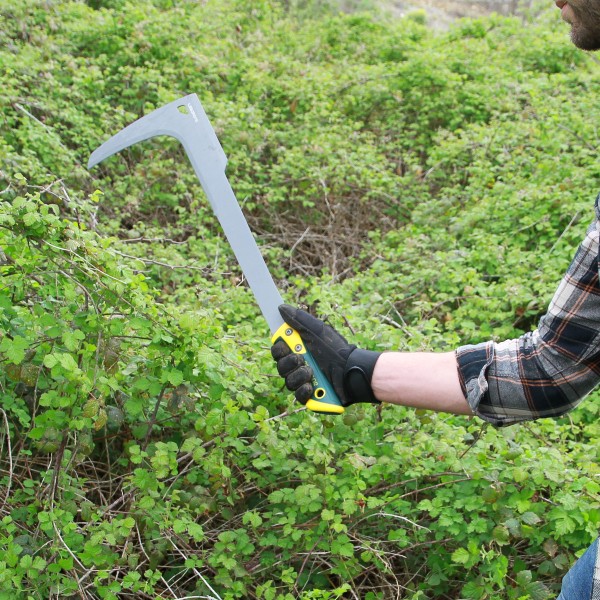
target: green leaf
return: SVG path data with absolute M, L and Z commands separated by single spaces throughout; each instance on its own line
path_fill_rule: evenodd
M 72 331 L 67 331 L 62 334 L 62 339 L 65 346 L 68 350 L 72 352 L 76 351 L 79 347 L 81 341 L 85 339 L 85 335 L 82 331 L 78 330 Z
M 178 386 L 184 381 L 184 377 L 182 372 L 175 369 L 170 369 L 166 374 L 167 381 L 174 386 Z
M 28 341 L 24 338 L 16 334 L 12 340 L 5 336 L 0 344 L 0 352 L 4 352 L 8 360 L 15 365 L 21 364 L 25 358 L 26 350 L 28 349 L 29 345 Z
M 331 552 L 340 556 L 347 557 L 349 558 L 354 556 L 354 547 L 347 535 L 343 534 L 333 539 L 331 543 Z
M 529 525 L 535 525 L 541 522 L 541 518 L 536 514 L 530 511 L 527 511 L 529 512 L 525 512 L 521 517 L 521 520 L 525 523 Z
M 78 370 L 78 366 L 76 361 L 72 355 L 68 353 L 59 353 L 57 357 L 61 365 L 65 371 L 70 372 L 74 372 Z
M 148 496 L 144 496 L 138 501 L 138 505 L 141 509 L 145 510 L 149 510 L 153 508 L 156 504 L 156 502 L 152 497 Z
M 485 587 L 480 583 L 476 581 L 469 581 L 462 589 L 462 594 L 466 599 L 471 600 L 479 600 L 483 598 L 485 591 Z
M 452 562 L 459 564 L 465 564 L 469 561 L 471 557 L 469 551 L 464 548 L 459 548 L 453 552 L 451 556 Z
M 179 534 L 184 533 L 187 529 L 188 523 L 182 520 L 178 519 L 176 519 L 173 523 L 173 529 L 174 533 Z
M 87 418 L 93 418 L 97 416 L 100 409 L 101 405 L 99 400 L 92 395 L 85 403 L 82 411 L 82 415 Z
M 206 536 L 205 535 L 202 526 L 196 523 L 192 522 L 187 525 L 187 531 L 194 541 L 199 543 L 204 541 Z
M 532 600 L 547 600 L 550 595 L 550 591 L 548 587 L 541 582 L 531 582 L 527 587 L 526 590 Z
M 509 531 L 507 527 L 500 525 L 493 528 L 492 535 L 494 540 L 499 546 L 505 545 L 509 543 L 510 537 Z
M 23 215 L 23 223 L 28 227 L 40 222 L 42 220 L 40 215 L 34 212 L 30 212 Z
M 527 586 L 532 580 L 532 574 L 530 570 L 524 570 L 517 573 L 517 575 L 516 580 L 518 585 L 524 587 L 522 586 Z

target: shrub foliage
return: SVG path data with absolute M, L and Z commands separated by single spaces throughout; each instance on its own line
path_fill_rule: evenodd
M 275 277 L 290 302 L 304 303 L 360 345 L 374 349 L 449 350 L 458 344 L 514 336 L 535 326 L 591 217 L 598 179 L 596 61 L 573 48 L 555 14 L 537 13 L 527 21 L 497 17 L 460 21 L 447 33 L 428 31 L 421 14 L 393 20 L 377 12 L 343 14 L 308 3 L 220 1 L 0 1 L 2 131 L 0 157 L 0 600 L 64 598 L 364 599 L 491 598 L 543 600 L 553 595 L 574 557 L 594 539 L 600 522 L 596 406 L 592 397 L 565 419 L 497 430 L 473 420 L 395 408 L 351 407 L 343 418 L 315 416 L 292 404 L 271 362 L 267 330 L 181 149 L 169 139 L 136 146 L 88 173 L 87 157 L 103 140 L 143 114 L 186 93 L 198 92 L 229 158 L 228 175 Z

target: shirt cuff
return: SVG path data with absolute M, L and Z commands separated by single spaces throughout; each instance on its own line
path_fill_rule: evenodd
M 523 417 L 505 415 L 495 410 L 489 396 L 488 371 L 495 358 L 495 344 L 491 341 L 473 345 L 460 346 L 455 352 L 460 383 L 467 402 L 475 416 L 498 427 L 510 425 L 524 420 Z
M 488 391 L 488 385 L 486 377 L 486 373 L 493 359 L 493 344 L 489 342 L 473 345 L 468 345 L 462 346 L 456 350 L 456 358 L 459 377 L 462 390 L 471 409 L 474 413 L 479 416 L 479 406 L 482 400 Z

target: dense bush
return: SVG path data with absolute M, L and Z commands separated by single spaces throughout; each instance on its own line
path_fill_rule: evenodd
M 86 158 L 99 143 L 139 116 L 188 92 L 198 92 L 229 157 L 228 175 L 288 302 L 304 302 L 363 347 L 448 350 L 461 343 L 516 335 L 535 326 L 590 219 L 600 171 L 595 157 L 598 64 L 569 44 L 564 24 L 546 13 L 527 23 L 498 17 L 460 22 L 448 33 L 433 35 L 418 16 L 393 21 L 375 12 L 343 14 L 307 3 L 241 2 L 176 3 L 159 0 L 95 2 L 0 2 L 2 132 L 0 151 L 0 598 L 208 598 L 307 599 L 470 598 L 540 599 L 552 596 L 574 556 L 593 540 L 600 525 L 596 405 L 591 398 L 567 418 L 496 430 L 475 420 L 388 407 L 378 410 L 351 407 L 343 418 L 315 416 L 292 404 L 273 368 L 265 326 L 181 149 L 169 139 L 138 145 L 89 173 Z

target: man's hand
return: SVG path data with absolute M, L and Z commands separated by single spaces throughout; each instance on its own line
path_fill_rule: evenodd
M 329 325 L 305 312 L 288 305 L 278 307 L 285 322 L 297 331 L 315 360 L 334 388 L 343 406 L 347 406 L 359 402 L 380 402 L 374 397 L 370 384 L 374 367 L 380 353 L 359 350 L 356 346 L 348 343 L 345 338 Z M 284 341 L 279 340 L 271 348 L 272 357 L 276 360 L 279 374 L 285 378 L 287 388 L 295 393 L 296 399 L 304 405 L 311 398 L 313 391 L 313 370 L 306 364 L 302 355 L 293 353 Z

